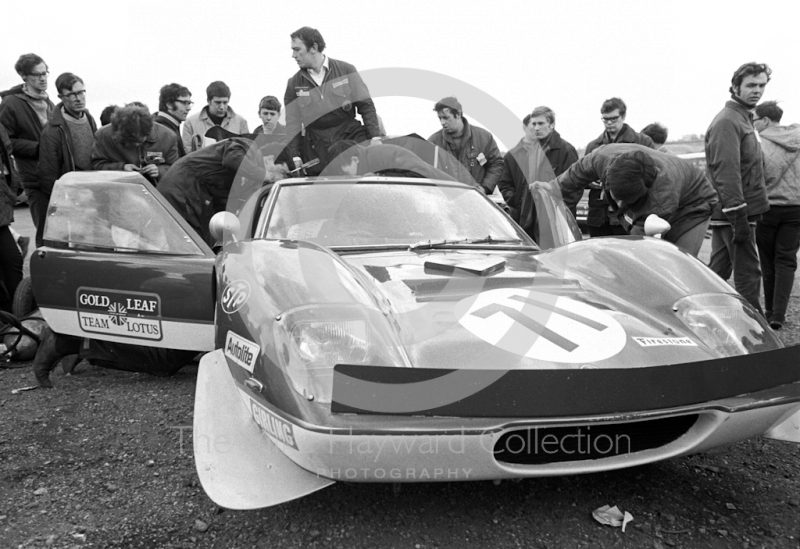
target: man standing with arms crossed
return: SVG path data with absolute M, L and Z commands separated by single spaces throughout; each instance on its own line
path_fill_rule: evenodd
M 705 135 L 705 149 L 708 177 L 719 194 L 720 202 L 712 217 L 712 246 L 709 267 L 726 281 L 733 272 L 736 290 L 760 312 L 760 288 L 761 274 L 755 239 L 755 223 L 770 208 L 766 192 L 759 138 L 753 124 L 753 110 L 763 95 L 772 71 L 767 65 L 752 62 L 740 66 L 733 75 L 730 88 L 731 98 L 711 123 Z

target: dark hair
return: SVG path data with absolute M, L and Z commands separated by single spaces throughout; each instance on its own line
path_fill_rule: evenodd
M 309 51 L 316 43 L 318 52 L 323 52 L 326 45 L 324 40 L 321 34 L 318 30 L 311 27 L 306 26 L 297 30 L 290 35 L 290 39 L 300 39 Z
M 293 170 L 292 160 L 289 155 L 289 151 L 286 143 L 268 143 L 260 148 L 262 156 L 266 156 L 273 155 L 275 164 L 284 163 Z
M 128 146 L 134 142 L 139 141 L 151 132 L 154 123 L 148 109 L 140 106 L 132 106 L 129 104 L 125 106 L 117 108 L 111 118 L 114 139 L 124 146 Z
M 28 76 L 32 71 L 34 67 L 42 63 L 47 67 L 47 65 L 41 57 L 32 53 L 28 53 L 20 56 L 14 66 L 17 73 L 22 77 Z
M 114 113 L 118 107 L 117 105 L 110 105 L 105 107 L 101 113 L 100 118 L 101 125 L 106 125 L 111 123 L 111 118 Z
M 769 83 L 772 71 L 767 64 L 751 62 L 741 65 L 734 73 L 731 80 L 731 86 L 729 90 L 731 94 L 736 94 L 735 89 L 739 87 L 746 76 L 756 76 L 765 72 L 767 76 L 767 81 Z
M 668 129 L 660 123 L 656 122 L 646 126 L 646 127 L 641 130 L 641 133 L 646 135 L 650 137 L 656 145 L 663 145 L 667 141 L 668 135 Z
M 783 109 L 778 106 L 776 101 L 766 101 L 756 106 L 755 111 L 757 117 L 770 119 L 773 123 L 779 123 L 783 115 Z
M 622 99 L 617 97 L 613 97 L 604 101 L 601 107 L 601 114 L 605 114 L 613 111 L 618 109 L 621 117 L 625 117 L 627 108 L 626 105 Z
M 349 164 L 353 155 L 361 158 L 361 149 L 357 142 L 353 140 L 344 140 L 333 143 L 327 150 L 327 154 L 329 170 L 333 170 L 333 174 L 338 175 L 342 167 Z
M 436 103 L 433 110 L 438 113 L 442 113 L 447 108 L 454 117 L 458 116 L 462 116 L 463 112 L 463 108 L 459 101 L 458 101 L 456 97 L 446 97 Z
M 225 97 L 230 98 L 231 94 L 230 88 L 222 81 L 215 81 L 208 85 L 206 90 L 207 96 L 207 101 L 211 101 L 213 97 L 218 97 L 222 98 Z
M 159 97 L 159 110 L 167 113 L 169 104 L 174 102 L 181 96 L 187 95 L 191 96 L 191 92 L 184 86 L 174 83 L 163 86 L 160 90 Z
M 274 110 L 280 113 L 282 106 L 279 100 L 274 96 L 269 95 L 262 98 L 259 103 L 259 111 L 262 109 Z
M 525 129 L 528 125 L 532 117 L 532 116 L 530 113 L 523 118 L 523 126 Z
M 136 107 L 143 108 L 149 111 L 149 109 L 147 105 L 142 102 L 138 101 L 133 101 L 128 103 L 127 103 L 123 106 L 128 107 Z
M 623 206 L 634 207 L 646 198 L 649 190 L 655 180 L 657 173 L 655 166 L 650 157 L 642 151 L 633 151 L 616 156 L 606 170 L 605 179 L 605 185 L 614 199 L 622 202 Z
M 55 83 L 56 90 L 59 95 L 63 89 L 64 90 L 71 91 L 72 87 L 78 82 L 83 84 L 84 82 L 81 78 L 74 74 L 69 72 L 65 72 L 58 76 Z
M 555 123 L 555 113 L 549 107 L 543 106 L 539 106 L 534 109 L 531 114 L 531 117 L 536 117 L 543 116 L 547 119 L 548 123 L 553 124 Z

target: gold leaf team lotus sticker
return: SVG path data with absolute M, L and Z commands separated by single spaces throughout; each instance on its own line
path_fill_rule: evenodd
M 77 292 L 77 307 L 80 329 L 86 333 L 104 334 L 159 342 L 163 336 L 161 320 L 161 308 L 160 297 L 156 294 L 137 292 L 119 292 L 105 289 L 81 287 Z

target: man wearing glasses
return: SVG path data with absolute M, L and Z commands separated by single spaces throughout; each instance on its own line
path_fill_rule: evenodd
M 159 110 L 154 117 L 154 122 L 162 125 L 174 132 L 178 140 L 178 149 L 180 158 L 186 155 L 186 151 L 180 133 L 180 129 L 181 123 L 185 121 L 193 105 L 191 98 L 191 92 L 185 87 L 175 83 L 171 83 L 162 87 L 160 91 L 159 100 Z
M 585 153 L 587 155 L 598 148 L 608 144 L 617 143 L 632 143 L 646 146 L 655 149 L 655 145 L 650 137 L 636 132 L 629 126 L 625 122 L 627 107 L 622 99 L 614 97 L 605 101 L 601 107 L 601 118 L 605 128 L 604 132 L 597 138 L 587 145 Z M 605 192 L 598 181 L 590 186 L 587 222 L 590 236 L 595 237 L 627 234 L 623 226 L 621 226 L 615 216 L 609 216 L 609 202 Z
M 40 141 L 37 173 L 46 211 L 55 181 L 64 174 L 73 171 L 91 170 L 91 155 L 97 127 L 95 121 L 86 108 L 86 90 L 83 80 L 75 74 L 67 72 L 60 75 L 56 80 L 56 89 L 61 102 L 55 108 L 48 123 L 43 130 Z M 36 238 L 36 245 L 41 247 L 44 222 L 37 227 Z
M 27 194 L 32 219 L 38 231 L 39 226 L 44 223 L 47 207 L 47 196 L 41 191 L 36 171 L 38 159 L 39 141 L 44 127 L 54 107 L 46 92 L 49 74 L 47 65 L 39 55 L 30 53 L 20 56 L 14 67 L 23 80 L 22 84 L 0 93 L 2 100 L 0 107 L 0 121 L 7 131 L 13 147 L 13 154 L 19 173 L 19 178 Z

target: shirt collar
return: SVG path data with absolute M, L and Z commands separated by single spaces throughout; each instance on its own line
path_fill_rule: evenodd
M 324 76 L 328 72 L 329 68 L 329 58 L 323 54 L 324 60 L 322 65 L 319 71 L 315 71 L 313 68 L 309 68 L 308 71 L 313 77 L 318 78 Z
M 174 123 L 175 125 L 180 126 L 181 122 L 176 119 L 172 116 L 166 112 L 162 111 L 158 111 L 156 116 L 162 117 Z

